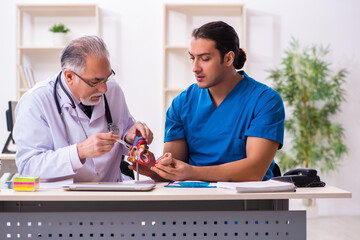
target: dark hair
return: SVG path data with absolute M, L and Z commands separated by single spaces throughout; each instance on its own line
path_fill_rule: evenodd
M 210 22 L 205 24 L 200 27 L 193 30 L 192 35 L 195 39 L 200 38 L 213 40 L 215 42 L 215 46 L 220 52 L 222 60 L 223 61 L 225 54 L 231 51 L 235 52 L 234 64 L 235 69 L 240 69 L 244 66 L 246 59 L 246 54 L 243 49 L 239 48 L 239 39 L 237 34 L 234 28 L 224 22 L 220 21 L 216 21 L 214 22 Z
M 72 40 L 63 50 L 61 56 L 61 66 L 62 70 L 67 69 L 78 72 L 78 74 L 82 74 L 86 67 L 86 57 L 89 56 L 103 57 L 109 59 L 109 53 L 103 40 L 96 36 L 85 36 Z

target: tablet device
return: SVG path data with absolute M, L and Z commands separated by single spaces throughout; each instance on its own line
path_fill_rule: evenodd
M 152 190 L 155 186 L 155 184 L 151 183 L 134 184 L 122 183 L 123 182 L 115 183 L 105 183 L 97 182 L 95 183 L 78 183 L 63 185 L 62 188 L 69 191 L 147 191 Z

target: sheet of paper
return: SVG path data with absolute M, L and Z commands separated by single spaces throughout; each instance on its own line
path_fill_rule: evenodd
M 73 178 L 69 178 L 71 179 L 60 180 L 62 181 L 45 182 L 41 182 L 41 179 L 40 182 L 40 189 L 58 188 L 62 188 L 63 185 L 73 184 L 74 182 L 73 183 Z
M 274 192 L 291 191 L 295 191 L 295 186 L 293 183 L 276 181 L 274 180 L 268 180 L 266 181 L 260 181 L 238 182 L 218 182 L 217 185 L 219 188 L 223 188 L 232 190 L 240 193 L 241 192 Z

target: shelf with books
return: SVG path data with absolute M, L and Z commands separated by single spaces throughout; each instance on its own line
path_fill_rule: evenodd
M 23 89 L 28 89 L 34 86 L 37 82 L 42 81 L 46 79 L 51 76 L 55 75 L 60 69 L 60 56 L 62 48 L 50 48 L 52 49 L 44 48 L 35 48 L 37 49 L 29 48 L 18 50 L 19 53 L 18 66 L 17 66 L 19 74 L 19 80 L 17 87 L 18 87 L 17 92 L 19 99 L 25 91 Z M 22 76 L 22 70 L 25 77 L 25 81 L 29 84 L 24 84 Z M 28 71 L 28 78 L 32 76 L 32 80 L 30 80 L 30 85 L 26 77 Z
M 35 84 L 34 78 L 33 76 L 33 72 L 31 68 L 25 67 L 21 65 L 18 66 L 18 67 L 21 80 L 21 89 L 27 89 L 32 88 Z
M 60 71 L 60 55 L 62 50 L 65 45 L 57 45 L 53 40 L 53 33 L 48 30 L 55 24 L 61 23 L 71 30 L 67 33 L 66 41 L 70 41 L 71 39 L 85 35 L 96 35 L 100 36 L 99 13 L 98 5 L 92 4 L 43 5 L 42 5 L 17 5 L 17 45 L 16 49 L 17 57 L 17 74 L 16 95 L 18 99 L 30 88 L 36 83 L 56 74 Z M 31 70 L 33 77 L 33 82 L 28 83 L 25 73 Z M 25 79 L 25 83 L 21 76 L 20 66 L 27 71 L 24 71 Z

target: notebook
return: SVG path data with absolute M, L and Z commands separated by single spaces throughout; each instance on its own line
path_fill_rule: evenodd
M 223 188 L 227 189 L 232 190 L 239 193 L 263 192 L 285 192 L 289 191 L 290 192 L 294 192 L 296 187 L 293 183 L 276 181 L 277 180 L 268 180 L 266 181 L 261 181 L 239 182 L 218 182 L 217 185 L 219 188 Z
M 109 183 L 96 182 L 92 183 L 77 183 L 64 185 L 61 187 L 65 190 L 70 191 L 147 191 L 152 190 L 155 186 L 155 184 L 151 183 L 146 183 L 136 184 L 117 182 L 119 183 Z

